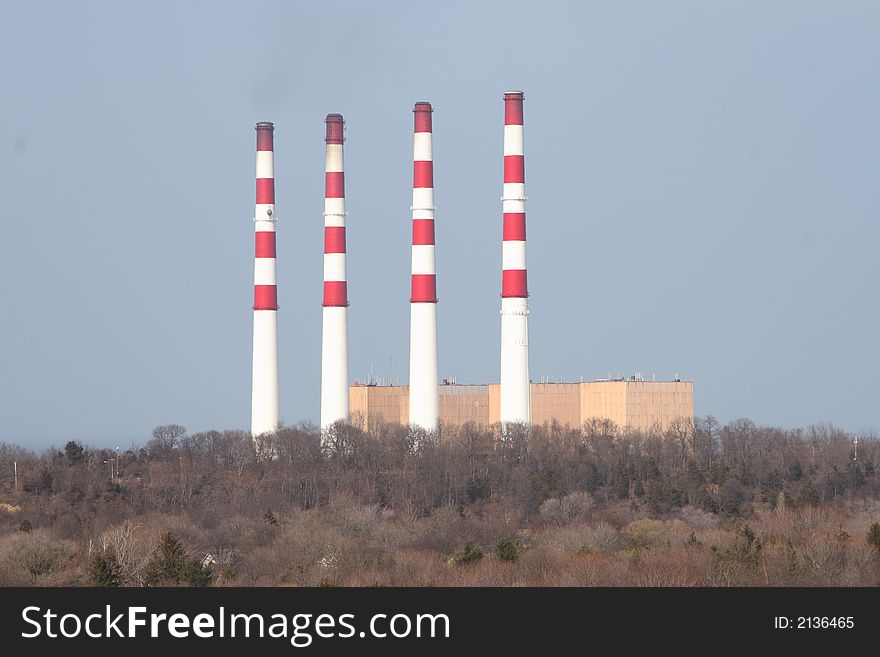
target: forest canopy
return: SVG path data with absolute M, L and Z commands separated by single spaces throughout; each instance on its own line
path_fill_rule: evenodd
M 150 440 L 119 453 L 71 441 L 38 455 L 15 445 L 0 444 L 0 585 L 516 585 L 872 585 L 880 581 L 880 443 L 875 436 L 856 436 L 827 424 L 798 429 L 764 428 L 742 418 L 722 426 L 712 416 L 676 422 L 667 431 L 631 432 L 599 419 L 577 428 L 558 426 L 496 428 L 446 427 L 431 435 L 393 425 L 378 425 L 365 432 L 350 424 L 337 424 L 323 436 L 312 426 L 285 427 L 254 442 L 246 431 L 212 431 L 190 434 L 180 425 L 157 426 Z

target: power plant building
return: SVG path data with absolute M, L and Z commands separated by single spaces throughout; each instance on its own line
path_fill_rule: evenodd
M 413 108 L 413 155 L 409 386 L 349 385 L 348 320 L 348 292 L 344 153 L 344 120 L 341 114 L 328 114 L 325 120 L 325 182 L 320 424 L 323 431 L 346 419 L 366 429 L 387 423 L 435 431 L 440 425 L 462 426 L 470 423 L 482 427 L 524 424 L 539 426 L 550 423 L 579 428 L 592 419 L 610 420 L 620 428 L 647 432 L 667 429 L 678 419 L 694 418 L 693 381 L 645 381 L 639 376 L 574 383 L 532 383 L 529 372 L 529 293 L 526 257 L 526 214 L 523 91 L 509 91 L 504 93 L 500 342 L 499 383 L 457 384 L 453 379 L 438 383 L 437 296 L 433 148 L 433 107 L 429 102 L 418 101 Z M 256 438 L 280 427 L 278 303 L 276 272 L 276 230 L 274 160 L 274 124 L 262 121 L 256 125 L 256 173 L 251 434 Z
M 577 428 L 593 418 L 612 420 L 618 427 L 646 432 L 656 429 L 665 430 L 678 418 L 691 419 L 694 413 L 693 382 L 680 380 L 664 381 L 644 381 L 637 377 L 625 379 L 569 383 L 530 383 L 531 425 L 539 425 L 555 422 Z M 500 384 L 455 384 L 448 381 L 439 386 L 440 423 L 447 426 L 460 426 L 471 422 L 484 428 L 500 422 Z M 352 422 L 365 429 L 383 423 L 408 425 L 409 391 L 407 386 L 383 386 L 357 383 L 348 389 Z

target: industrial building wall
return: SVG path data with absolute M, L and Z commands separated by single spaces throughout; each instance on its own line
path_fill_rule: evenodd
M 627 389 L 625 381 L 601 381 L 579 383 L 580 393 L 580 408 L 581 424 L 593 418 L 609 419 L 622 428 L 627 426 Z
M 543 383 L 537 384 L 531 383 L 531 419 L 533 425 L 541 425 L 555 421 L 562 425 L 581 426 L 580 397 L 579 383 Z
M 408 424 L 409 386 L 381 386 L 355 385 L 350 387 L 349 394 L 351 413 L 354 422 L 364 428 L 376 423 L 389 423 Z M 439 390 L 441 421 L 446 424 L 457 426 L 472 422 L 480 426 L 490 426 L 489 394 L 487 385 L 440 385 Z
M 653 382 L 627 381 L 626 426 L 647 430 L 656 425 L 662 430 L 666 430 L 677 417 L 693 417 L 693 382 L 673 381 Z
M 666 430 L 677 417 L 692 418 L 694 414 L 693 381 L 640 381 L 626 380 L 624 381 L 598 381 L 581 383 L 581 422 L 586 422 L 592 418 L 609 419 L 615 422 L 619 427 L 636 429 L 647 432 L 654 428 Z
M 489 416 L 489 394 L 487 385 L 440 385 L 439 390 L 441 423 L 458 426 L 471 422 L 479 426 L 486 427 L 490 425 Z
M 372 427 L 383 422 L 404 425 L 408 425 L 408 386 L 370 386 L 356 385 L 349 388 L 350 413 L 353 421 L 364 429 Z
M 497 424 L 500 420 L 500 384 L 488 384 L 489 408 L 489 421 L 490 425 Z
M 538 425 L 555 420 L 564 425 L 579 427 L 592 418 L 609 419 L 622 428 L 631 428 L 647 432 L 655 428 L 666 430 L 676 418 L 692 418 L 694 411 L 693 383 L 688 381 L 672 381 L 652 382 L 627 380 L 568 383 L 531 384 L 531 423 Z M 471 421 L 482 427 L 499 423 L 500 401 L 500 384 L 476 385 L 439 385 L 441 423 L 455 427 Z M 353 420 L 365 428 L 384 422 L 408 425 L 408 386 L 370 386 L 356 385 L 350 387 L 350 406 Z

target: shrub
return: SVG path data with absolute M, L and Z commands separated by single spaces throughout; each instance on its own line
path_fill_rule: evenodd
M 504 538 L 495 545 L 494 552 L 495 556 L 501 561 L 516 562 L 522 554 L 527 548 L 523 543 L 518 540 L 511 538 Z
M 746 498 L 746 491 L 740 482 L 735 479 L 728 479 L 721 487 L 718 494 L 721 511 L 727 514 L 732 515 L 738 514 Z
M 202 587 L 209 585 L 213 577 L 213 571 L 208 567 L 203 567 L 199 559 L 189 559 L 182 568 L 180 582 L 188 584 L 191 586 Z
M 620 547 L 622 542 L 619 533 L 608 522 L 600 521 L 587 527 L 585 531 L 584 542 L 584 547 L 597 551 L 609 553 L 613 552 Z
M 870 527 L 867 533 L 866 540 L 871 545 L 879 551 L 880 551 L 880 523 L 874 522 Z
M 680 518 L 690 527 L 696 529 L 711 529 L 717 527 L 719 523 L 718 517 L 713 513 L 708 512 L 703 508 L 699 508 L 692 506 L 685 506 L 680 513 Z
M 548 499 L 540 506 L 539 511 L 543 518 L 560 526 L 566 525 L 582 518 L 592 506 L 593 502 L 590 492 L 578 491 L 565 496 L 561 499 L 553 498 Z
M 49 540 L 42 532 L 39 536 L 35 534 L 23 535 L 19 534 L 7 555 L 8 564 L 0 564 L 0 570 L 9 570 L 10 575 L 17 575 L 25 580 L 20 585 L 26 581 L 33 585 L 50 584 L 57 584 L 59 575 L 63 572 L 75 554 L 67 543 Z
M 647 518 L 631 522 L 624 528 L 623 532 L 635 547 L 648 547 L 653 545 L 678 543 L 686 540 L 687 528 L 685 524 L 679 520 L 666 521 Z
M 35 581 L 39 578 L 49 575 L 62 569 L 62 555 L 60 550 L 53 545 L 38 545 L 22 553 L 22 560 L 24 565 L 28 572 Z
M 449 563 L 456 566 L 464 565 L 477 562 L 483 558 L 484 554 L 483 548 L 472 541 L 466 541 L 461 550 L 456 553 L 449 558 Z
M 681 507 L 683 502 L 681 492 L 674 487 L 670 482 L 663 478 L 656 478 L 647 482 L 645 489 L 646 502 L 651 512 L 657 515 L 667 514 L 677 507 Z

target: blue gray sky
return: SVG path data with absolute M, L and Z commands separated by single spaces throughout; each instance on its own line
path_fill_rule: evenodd
M 420 99 L 434 103 L 440 374 L 471 382 L 497 381 L 499 364 L 503 91 L 524 89 L 529 252 L 531 374 L 568 380 L 637 372 L 695 380 L 697 414 L 786 426 L 828 421 L 859 432 L 880 427 L 877 280 L 880 209 L 880 4 L 873 2 L 463 2 L 6 2 L 0 21 L 0 221 L 0 440 L 37 448 L 71 439 L 108 446 L 146 440 L 155 424 L 180 423 L 191 430 L 249 427 L 255 121 L 275 121 L 282 417 L 286 423 L 319 419 L 324 116 L 339 111 L 346 119 L 351 375 L 407 380 L 412 104 Z

